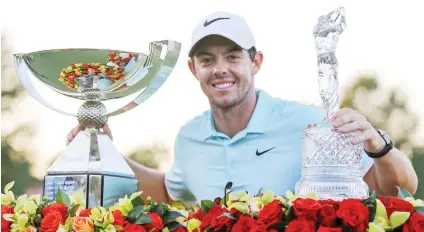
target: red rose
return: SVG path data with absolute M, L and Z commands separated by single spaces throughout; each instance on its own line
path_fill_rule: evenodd
M 184 227 L 181 226 L 176 229 L 172 231 L 174 232 L 188 232 L 188 230 Z
M 296 215 L 298 219 L 311 220 L 315 222 L 317 221 L 318 215 L 318 210 L 320 209 L 321 205 L 321 204 L 316 201 L 316 200 L 308 198 L 297 198 L 293 203 L 294 214 Z
M 216 205 L 220 205 L 222 199 L 220 197 L 216 197 L 218 198 L 215 198 L 214 202 Z
M 268 226 L 275 224 L 283 220 L 283 216 L 284 216 L 282 209 L 281 201 L 277 200 L 275 200 L 265 205 L 262 209 L 258 214 L 258 218 L 257 221 L 259 225 L 263 225 Z
M 196 213 L 192 213 L 194 212 L 189 213 L 188 217 L 188 221 L 189 220 L 193 218 L 197 219 L 201 221 L 202 221 L 203 217 L 203 213 L 201 208 L 200 207 Z
M 332 228 L 320 226 L 317 231 L 318 232 L 342 232 L 342 228 Z
M 345 225 L 358 231 L 365 231 L 368 226 L 369 220 L 369 211 L 367 207 L 358 199 L 344 199 L 340 204 L 340 206 L 337 212 L 337 216 L 342 219 L 342 220 L 344 224 Z
M 241 215 L 238 220 L 234 225 L 232 229 L 232 232 L 247 232 L 251 231 L 252 232 L 256 232 L 256 222 L 252 217 Z
M 210 209 L 204 216 L 203 214 L 203 218 L 201 222 L 200 227 L 201 231 L 207 230 L 205 229 L 210 226 L 211 226 L 212 221 L 216 220 L 218 216 L 219 216 L 223 213 L 228 211 L 224 208 L 218 205 L 211 208 Z
M 315 225 L 314 221 L 301 219 L 298 219 L 291 221 L 285 231 L 286 232 L 315 232 Z
M 61 221 L 61 215 L 58 211 L 54 211 L 44 216 L 45 217 L 41 220 L 40 227 L 40 231 L 43 232 L 56 232 L 58 228 Z
M 329 205 L 333 206 L 336 211 L 337 211 L 339 207 L 339 203 L 340 203 L 339 201 L 335 201 L 331 199 L 325 199 L 320 200 L 317 200 L 318 203 L 322 205 Z
M 124 229 L 121 231 L 126 232 L 147 232 L 145 228 L 142 226 L 138 224 L 128 223 L 126 223 Z
M 414 210 L 414 208 L 412 204 L 411 203 L 401 199 L 394 197 L 390 197 L 392 196 L 387 197 L 383 196 L 384 197 L 380 197 L 379 199 L 385 207 L 389 218 L 394 211 L 407 212 L 412 213 Z
M 3 218 L 3 215 L 6 214 L 12 214 L 14 213 L 14 209 L 12 207 L 2 206 L 1 207 L 1 230 L 2 232 L 4 231 L 9 232 L 10 230 L 10 226 L 11 222 Z
M 319 226 L 320 225 L 327 227 L 331 227 L 335 226 L 337 218 L 336 209 L 332 206 L 328 204 L 324 204 L 326 205 L 322 205 L 318 211 Z
M 410 217 L 403 227 L 403 232 L 423 232 L 424 230 L 424 216 L 417 212 L 414 212 Z
M 114 218 L 114 222 L 111 224 L 116 225 L 118 225 L 122 227 L 123 229 L 125 222 L 125 218 L 122 214 L 122 212 L 118 210 L 114 210 L 113 212 L 112 210 L 112 214 Z
M 278 231 L 274 229 L 269 230 L 268 231 L 267 226 L 262 225 L 258 225 L 254 231 L 255 232 L 278 232 Z
M 80 211 L 79 216 L 82 217 L 89 217 L 91 213 L 91 208 L 90 208 Z
M 212 220 L 211 225 L 211 231 L 231 231 L 231 229 L 233 226 L 235 222 L 236 221 L 226 216 L 219 216 L 215 219 L 217 220 Z
M 229 213 L 234 217 L 237 219 L 242 215 L 243 215 L 243 213 L 239 211 L 235 208 L 232 208 Z
M 61 217 L 61 221 L 63 225 L 64 224 L 66 220 L 68 214 L 68 210 L 66 205 L 62 203 L 54 203 L 52 204 L 47 206 L 41 210 L 42 215 L 45 217 L 49 214 L 53 212 L 57 212 L 60 213 Z
M 147 224 L 144 224 L 145 229 L 149 231 L 161 231 L 163 228 L 163 222 L 161 217 L 156 213 L 149 212 L 147 213 L 151 218 L 152 222 Z

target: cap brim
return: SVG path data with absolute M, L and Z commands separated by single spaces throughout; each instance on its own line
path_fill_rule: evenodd
M 253 47 L 255 45 L 253 44 L 244 44 L 241 42 L 236 40 L 231 36 L 224 33 L 209 33 L 211 34 L 206 34 L 198 39 L 198 40 L 193 43 L 189 51 L 188 56 L 191 57 L 192 57 L 194 51 L 199 42 L 209 36 L 216 35 L 221 36 L 230 40 L 242 48 L 247 50 Z

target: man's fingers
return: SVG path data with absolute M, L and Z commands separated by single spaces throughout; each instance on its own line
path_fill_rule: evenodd
M 84 130 L 84 127 L 82 125 L 78 124 L 72 131 L 72 134 L 74 138 L 81 130 Z
M 367 140 L 371 139 L 373 134 L 372 133 L 372 128 L 367 130 L 366 130 L 361 133 L 360 135 L 356 136 L 351 140 L 352 144 L 356 145 L 357 144 L 361 143 Z
M 333 118 L 334 121 L 332 121 L 333 127 L 337 128 L 342 126 L 346 124 L 354 122 L 356 118 L 355 119 L 355 115 L 351 114 L 347 114 L 337 118 Z
M 113 136 L 112 135 L 111 130 L 108 124 L 105 124 L 103 128 L 103 132 L 109 136 L 111 140 L 113 140 Z
M 358 130 L 361 131 L 362 131 L 366 130 L 370 128 L 370 123 L 367 121 L 361 120 L 357 120 L 350 123 L 348 123 L 344 125 L 334 129 L 334 131 L 343 133 L 347 133 Z
M 348 114 L 353 111 L 352 109 L 348 108 L 343 108 L 333 113 L 330 117 L 330 121 L 333 121 L 340 117 L 342 117 L 344 115 Z

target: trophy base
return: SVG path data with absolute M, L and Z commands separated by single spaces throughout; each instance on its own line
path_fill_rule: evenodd
M 89 131 L 81 131 L 65 149 L 50 167 L 44 180 L 44 194 L 48 199 L 55 200 L 56 193 L 58 188 L 63 192 L 71 196 L 80 188 L 82 189 L 86 207 L 91 208 L 99 206 L 106 207 L 111 206 L 126 195 L 130 196 L 133 193 L 138 191 L 138 181 L 135 175 L 123 157 L 118 151 L 108 136 L 99 132 Z
M 302 139 L 302 164 L 301 177 L 296 185 L 295 190 L 295 195 L 303 196 L 308 193 L 316 193 L 320 199 L 325 199 L 342 200 L 348 198 L 357 198 L 362 199 L 368 196 L 368 185 L 363 181 L 361 157 L 363 151 L 362 144 L 354 145 L 350 142 L 354 135 L 350 134 L 337 133 L 332 131 L 333 126 L 329 123 L 318 123 L 309 125 L 304 131 Z
M 349 198 L 363 199 L 368 197 L 369 188 L 365 182 L 358 182 L 357 180 L 340 182 L 336 181 L 320 182 L 314 181 L 302 180 L 295 186 L 295 191 L 296 195 L 300 196 L 304 196 L 309 193 L 316 193 L 320 199 L 324 200 L 327 199 L 331 199 L 336 201 L 340 201 Z
M 111 206 L 126 195 L 137 192 L 138 188 L 138 180 L 134 178 L 114 175 L 103 174 L 81 173 L 82 174 L 62 175 L 47 175 L 44 179 L 44 188 L 43 192 L 46 197 L 51 200 L 56 200 L 56 194 L 58 189 L 71 196 L 80 189 L 83 191 L 83 198 L 86 208 L 92 208 L 100 206 L 107 208 Z

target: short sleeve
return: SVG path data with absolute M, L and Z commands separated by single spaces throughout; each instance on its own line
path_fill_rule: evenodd
M 165 186 L 169 195 L 173 201 L 181 201 L 187 204 L 195 200 L 193 196 L 186 187 L 184 177 L 184 159 L 181 147 L 182 147 L 180 135 L 177 135 L 174 146 L 174 161 L 172 165 L 171 170 L 165 174 Z
M 373 159 L 368 156 L 365 152 L 364 150 L 362 153 L 361 161 L 362 160 L 363 171 L 363 175 L 364 177 L 373 165 L 374 163 Z

